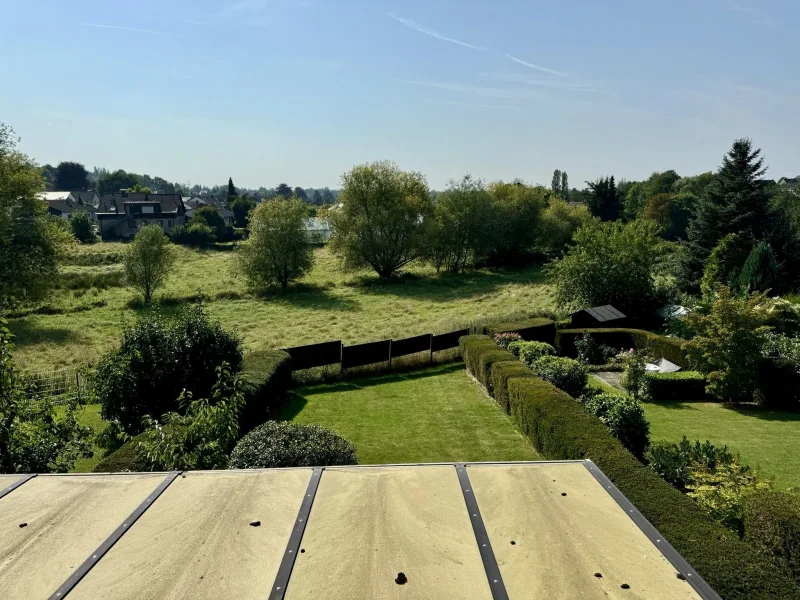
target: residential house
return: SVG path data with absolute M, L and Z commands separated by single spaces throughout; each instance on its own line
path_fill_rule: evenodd
M 155 224 L 161 226 L 165 233 L 170 233 L 175 226 L 187 223 L 186 210 L 180 194 L 167 194 L 132 192 L 121 191 L 115 194 L 106 194 L 100 200 L 97 216 L 101 236 L 104 240 L 113 239 L 122 239 L 134 237 L 140 226 L 144 224 Z
M 786 187 L 791 191 L 796 191 L 800 185 L 800 177 L 791 178 L 783 177 L 778 180 L 778 184 Z
M 183 197 L 183 201 L 186 208 L 186 219 L 190 220 L 195 210 L 202 206 L 210 206 L 215 208 L 223 218 L 227 226 L 234 227 L 234 217 L 233 212 L 226 208 L 225 204 L 213 197 L 207 196 L 205 197 L 197 196 L 191 197 Z
M 96 220 L 96 215 L 99 198 L 95 192 L 89 191 L 57 191 L 53 192 L 44 192 L 38 197 L 48 203 L 48 211 L 51 215 L 59 217 L 65 220 L 69 220 L 74 212 L 80 210 L 85 211 L 94 223 Z

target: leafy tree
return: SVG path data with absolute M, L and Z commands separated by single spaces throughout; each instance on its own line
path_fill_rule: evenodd
M 291 199 L 293 193 L 291 188 L 285 183 L 280 183 L 275 190 L 276 197 L 281 197 L 286 200 Z
M 97 239 L 93 225 L 86 211 L 82 210 L 78 210 L 73 213 L 70 218 L 69 223 L 72 232 L 76 239 L 83 243 L 94 243 Z
M 151 188 L 146 186 L 141 185 L 140 183 L 136 183 L 136 184 L 126 190 L 127 192 L 134 193 L 144 193 L 149 194 L 153 193 Z
M 673 184 L 672 191 L 677 194 L 687 194 L 699 198 L 703 197 L 716 176 L 711 172 L 707 172 L 694 176 L 690 176 L 681 178 Z
M 146 305 L 151 302 L 153 293 L 162 286 L 168 276 L 174 261 L 174 253 L 169 240 L 159 225 L 142 225 L 127 250 L 124 263 L 127 283 L 143 294 Z
M 59 191 L 55 190 L 56 170 L 52 165 L 48 164 L 41 167 L 41 175 L 44 180 L 48 191 Z
M 222 240 L 226 238 L 228 233 L 228 227 L 224 219 L 216 207 L 208 205 L 203 205 L 194 210 L 190 224 L 204 224 L 211 228 L 214 233 L 216 240 Z
M 145 430 L 137 441 L 137 459 L 151 471 L 225 469 L 228 464 L 228 457 L 238 437 L 239 431 L 239 416 L 246 404 L 241 380 L 233 374 L 228 364 L 224 363 L 216 369 L 218 379 L 212 388 L 210 398 L 193 400 L 191 392 L 182 392 L 177 401 L 184 409 L 184 413 L 170 412 L 158 418 L 144 417 Z
M 294 198 L 290 200 L 278 199 L 261 203 L 251 215 L 249 240 L 239 249 L 239 263 L 243 273 L 252 287 L 261 288 L 274 284 L 280 284 L 285 289 L 291 281 L 298 278 L 312 267 L 314 256 L 312 247 L 308 242 L 303 220 L 306 213 L 306 206 L 301 200 Z
M 236 227 L 243 228 L 248 226 L 251 211 L 256 207 L 256 203 L 248 194 L 234 198 L 229 207 L 233 213 Z
M 670 224 L 671 206 L 673 198 L 672 194 L 660 193 L 650 197 L 641 215 L 641 218 L 653 221 L 658 224 L 660 228 L 667 229 Z
M 322 193 L 323 201 L 323 205 L 329 205 L 335 203 L 335 197 L 333 192 L 327 187 L 325 187 Z
M 340 198 L 342 209 L 331 213 L 334 232 L 331 242 L 331 250 L 343 259 L 346 267 L 368 266 L 375 270 L 381 278 L 388 278 L 405 265 L 422 255 L 425 249 L 425 218 L 431 214 L 431 201 L 426 181 L 420 173 L 402 171 L 393 163 L 385 161 L 357 166 L 342 176 L 343 189 Z
M 323 196 L 319 190 L 315 190 L 312 196 L 312 203 L 317 206 L 320 206 L 324 204 Z
M 178 244 L 201 247 L 205 247 L 209 246 L 215 242 L 217 238 L 213 230 L 203 222 L 193 222 L 188 225 L 179 225 L 174 227 L 170 233 L 170 237 L 173 242 Z
M 723 163 L 698 205 L 696 218 L 689 224 L 687 247 L 683 257 L 681 283 L 688 290 L 695 290 L 699 285 L 705 263 L 712 251 L 726 234 L 742 233 L 757 241 L 763 241 L 768 232 L 770 219 L 768 194 L 759 181 L 765 172 L 760 149 L 754 149 L 750 139 L 737 139 L 728 153 L 723 159 Z
M 654 223 L 647 221 L 636 221 L 626 224 L 616 222 L 606 223 L 589 223 L 575 233 L 573 246 L 569 248 L 563 258 L 549 263 L 549 271 L 556 288 L 556 298 L 559 305 L 576 309 L 592 306 L 611 304 L 630 316 L 649 314 L 655 298 L 654 270 L 662 249 L 662 242 L 657 235 L 658 228 Z
M 768 291 L 775 285 L 778 275 L 778 269 L 775 256 L 770 245 L 762 242 L 754 247 L 744 263 L 740 274 L 738 280 L 739 287 L 749 291 Z
M 541 186 L 527 186 L 519 182 L 506 183 L 498 182 L 491 184 L 488 189 L 491 196 L 491 211 L 487 218 L 487 222 L 490 226 L 490 232 L 486 242 L 490 250 L 487 263 L 494 265 L 520 264 L 529 258 L 536 245 L 536 234 L 543 211 L 552 195 L 550 191 Z
M 587 182 L 590 192 L 587 202 L 589 209 L 594 216 L 598 217 L 603 221 L 614 221 L 618 219 L 621 213 L 621 205 L 619 196 L 617 192 L 614 177 L 608 178 L 601 178 L 594 182 Z
M 304 201 L 304 202 L 308 202 L 308 197 L 304 189 L 300 187 L 295 187 L 293 192 L 296 197 Z
M 758 372 L 761 362 L 761 351 L 768 331 L 769 307 L 770 302 L 764 293 L 756 293 L 745 299 L 736 298 L 727 286 L 719 285 L 707 315 L 695 310 L 686 317 L 689 327 L 697 334 L 687 345 L 687 355 L 694 366 L 708 377 L 707 392 L 721 400 L 735 402 L 752 401 L 758 384 Z
M 13 360 L 13 337 L 8 330 L 6 321 L 0 318 L 0 473 L 21 473 L 66 472 L 72 468 L 76 460 L 91 455 L 91 429 L 79 424 L 77 418 L 78 402 L 73 397 L 60 411 L 49 399 L 37 397 L 34 390 L 29 390 L 17 372 Z
M 237 191 L 231 178 L 229 177 L 227 196 L 227 202 L 230 203 L 238 196 Z
M 451 181 L 447 189 L 436 198 L 433 215 L 429 222 L 430 260 L 438 271 L 443 269 L 457 274 L 477 258 L 485 258 L 491 249 L 492 243 L 490 226 L 492 214 L 491 198 L 482 181 L 472 179 L 471 175 L 466 175 L 458 182 Z
M 119 190 L 131 188 L 140 182 L 135 174 L 130 174 L 122 170 L 118 170 L 100 177 L 97 184 L 97 190 L 98 194 L 118 193 Z
M 242 362 L 241 341 L 209 318 L 201 304 L 180 310 L 176 315 L 166 317 L 156 312 L 146 313 L 133 324 L 124 328 L 120 347 L 106 355 L 99 363 L 95 378 L 96 392 L 101 403 L 103 419 L 117 423 L 118 428 L 130 435 L 136 435 L 144 430 L 143 418 L 148 415 L 156 420 L 166 413 L 185 410 L 177 398 L 186 390 L 199 398 L 209 397 L 218 378 L 214 370 L 226 363 L 235 374 L 240 369 Z
M 21 301 L 34 301 L 44 297 L 57 277 L 57 263 L 72 241 L 72 234 L 49 219 L 46 204 L 36 196 L 45 188 L 39 169 L 30 158 L 16 150 L 17 139 L 9 127 L 0 122 L 0 283 L 0 308 Z
M 569 188 L 568 175 L 566 171 L 563 171 L 561 175 L 561 186 L 560 190 L 561 194 L 560 194 L 563 199 L 567 200 L 569 197 Z
M 83 164 L 76 162 L 60 162 L 56 168 L 55 179 L 54 185 L 58 190 L 73 191 L 84 190 L 88 189 L 88 172 Z
M 700 287 L 703 297 L 710 298 L 715 294 L 719 283 L 733 289 L 737 286 L 741 269 L 752 247 L 752 241 L 746 234 L 729 234 L 723 237 L 711 253 L 706 263 Z
M 539 251 L 550 257 L 559 257 L 571 242 L 576 231 L 593 220 L 585 205 L 572 206 L 563 200 L 551 197 L 548 205 L 543 212 L 538 226 L 536 242 Z
M 561 185 L 562 175 L 560 169 L 555 169 L 553 173 L 552 181 L 551 186 L 551 190 L 553 194 L 557 196 L 562 197 L 562 189 Z

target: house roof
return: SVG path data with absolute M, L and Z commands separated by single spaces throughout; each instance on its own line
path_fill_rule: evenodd
M 327 231 L 331 229 L 331 225 L 329 220 L 317 217 L 312 217 L 303 219 L 304 226 L 307 231 Z
M 206 471 L 172 473 L 0 476 L 0 553 L 7 557 L 0 579 L 4 600 L 56 597 L 78 600 L 254 598 L 324 598 L 334 600 L 368 597 L 385 599 L 424 598 L 485 600 L 562 597 L 598 598 L 619 595 L 621 587 L 639 598 L 719 598 L 590 461 L 528 463 L 482 463 Z
M 606 322 L 626 318 L 626 316 L 620 311 L 610 305 L 596 307 L 583 309 L 575 312 L 570 316 L 583 312 L 584 312 L 590 315 L 599 322 Z
M 52 200 L 48 202 L 48 206 L 50 210 L 55 211 L 62 213 L 68 214 L 80 208 L 69 204 L 66 200 Z
M 53 191 L 49 192 L 43 192 L 39 194 L 39 198 L 48 202 L 52 201 L 65 200 L 67 199 L 71 192 L 67 191 Z
M 141 204 L 161 204 L 161 213 L 176 212 L 182 205 L 182 198 L 180 194 L 171 194 L 143 193 L 137 192 L 124 195 L 119 193 L 115 194 L 106 194 L 100 199 L 99 212 L 120 213 L 124 211 L 124 205 Z

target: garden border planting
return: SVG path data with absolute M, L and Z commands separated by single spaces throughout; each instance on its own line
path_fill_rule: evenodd
M 563 329 L 556 332 L 555 345 L 561 355 L 574 358 L 578 355 L 574 343 L 576 338 L 584 334 L 589 333 L 600 343 L 616 348 L 634 348 L 651 352 L 655 354 L 657 358 L 664 358 L 683 368 L 687 368 L 689 365 L 683 347 L 685 340 L 667 337 L 644 330 L 628 328 L 581 328 L 577 329 Z
M 553 320 L 541 317 L 537 317 L 516 321 L 504 322 L 488 325 L 483 329 L 486 335 L 493 336 L 500 333 L 506 333 L 513 332 L 518 333 L 524 341 L 536 341 L 543 342 L 554 345 L 556 337 L 556 326 Z

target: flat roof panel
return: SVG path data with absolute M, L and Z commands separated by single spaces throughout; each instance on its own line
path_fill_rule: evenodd
M 40 476 L 31 480 L 0 500 L 0 596 L 5 600 L 30 600 L 47 599 L 159 484 L 165 475 Z
M 301 546 L 287 589 L 286 600 L 330 598 L 342 600 L 412 598 L 418 599 L 491 600 L 491 594 L 455 469 L 452 465 L 419 467 L 328 468 L 323 473 Z M 407 583 L 399 586 L 394 580 L 401 571 L 407 578 Z
M 7 474 L 0 474 L 0 492 L 18 480 L 23 478 L 25 475 Z
M 223 598 L 242 600 L 266 598 L 269 594 L 297 517 L 312 471 L 304 469 L 240 472 L 233 471 L 191 472 L 177 479 L 69 595 L 69 600 L 134 600 L 216 600 Z M 260 520 L 260 526 L 250 526 Z
M 515 600 L 546 598 L 550 599 L 597 598 L 699 599 L 688 582 L 677 579 L 677 571 L 581 463 L 563 464 L 468 466 L 468 473 L 509 597 Z

